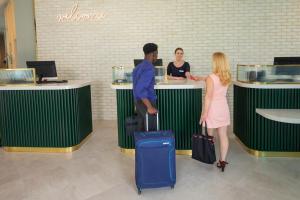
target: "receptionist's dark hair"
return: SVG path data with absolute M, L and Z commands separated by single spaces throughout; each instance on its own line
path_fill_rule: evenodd
M 179 47 L 175 49 L 174 53 L 176 54 L 177 51 L 180 50 L 183 52 L 184 52 L 182 48 Z

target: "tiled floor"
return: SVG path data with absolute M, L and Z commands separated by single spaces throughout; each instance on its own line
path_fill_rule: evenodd
M 300 159 L 290 158 L 256 158 L 245 153 L 233 138 L 231 142 L 229 158 L 230 165 L 223 174 L 214 166 L 209 166 L 193 160 L 187 156 L 177 156 L 177 183 L 174 189 L 166 188 L 151 190 L 144 190 L 141 196 L 137 195 L 134 178 L 134 157 L 122 154 L 117 146 L 117 133 L 115 121 L 95 121 L 94 126 L 94 132 L 92 136 L 82 148 L 72 154 L 49 154 L 27 153 L 7 153 L 0 149 L 0 199 L 7 200 L 70 200 L 99 200 L 103 199 L 114 200 L 154 199 L 159 200 L 174 200 L 178 199 L 185 200 L 202 199 L 211 200 L 215 199 L 230 200 L 236 199 L 241 200 L 266 200 L 296 200 L 300 199 Z

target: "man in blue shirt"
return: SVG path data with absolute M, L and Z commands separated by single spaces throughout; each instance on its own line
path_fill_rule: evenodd
M 144 56 L 144 60 L 138 65 L 134 68 L 132 76 L 133 76 L 133 93 L 135 102 L 136 110 L 141 122 L 140 126 L 140 130 L 145 130 L 145 117 L 147 112 L 149 115 L 149 130 L 156 130 L 156 120 L 153 119 L 153 115 L 154 115 L 158 112 L 156 108 L 156 101 L 157 97 L 154 89 L 155 81 L 155 69 L 153 63 L 157 60 L 158 52 L 158 46 L 153 43 L 148 43 L 143 46 Z

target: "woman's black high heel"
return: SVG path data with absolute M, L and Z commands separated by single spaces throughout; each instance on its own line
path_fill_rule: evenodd
M 229 162 L 219 160 L 218 164 L 217 162 L 217 167 L 221 169 L 222 172 L 224 172 L 225 168 L 228 163 Z

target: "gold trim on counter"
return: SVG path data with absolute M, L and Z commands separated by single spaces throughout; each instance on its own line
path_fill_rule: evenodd
M 135 153 L 135 149 L 130 149 L 120 148 L 121 152 L 127 155 L 134 155 Z
M 176 150 L 176 154 L 179 155 L 187 155 L 191 156 L 192 154 L 192 150 Z
M 235 136 L 236 141 L 241 145 L 244 150 L 250 154 L 255 156 L 258 157 L 300 157 L 300 152 L 286 152 L 264 151 L 260 151 L 249 148 L 237 137 Z
M 176 155 L 192 155 L 192 150 L 176 150 Z M 121 152 L 128 155 L 134 155 L 135 153 L 135 149 L 130 149 L 120 148 Z
M 8 147 L 4 146 L 3 149 L 8 152 L 28 152 L 45 153 L 70 153 L 77 150 L 91 137 L 91 133 L 83 139 L 80 143 L 74 146 L 70 147 L 61 148 L 49 147 Z

